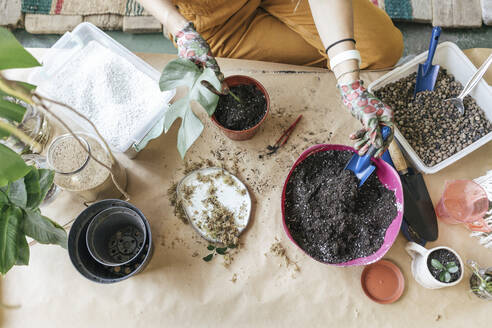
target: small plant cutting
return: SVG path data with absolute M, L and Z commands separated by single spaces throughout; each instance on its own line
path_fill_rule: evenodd
M 440 271 L 439 276 L 439 281 L 449 283 L 451 280 L 451 274 L 456 273 L 458 272 L 459 268 L 454 261 L 448 262 L 444 264 L 440 262 L 440 261 L 436 259 L 432 259 L 431 262 L 432 267 Z
M 208 245 L 206 249 L 212 252 L 206 256 L 202 258 L 205 262 L 209 262 L 212 260 L 214 256 L 218 254 L 221 255 L 225 255 L 229 254 L 227 250 L 234 249 L 238 246 L 234 245 L 231 245 L 223 247 L 217 247 L 214 245 Z
M 474 294 L 483 299 L 492 300 L 492 268 L 486 269 L 488 270 L 481 269 L 477 263 L 473 261 L 469 260 L 468 265 L 472 272 L 472 276 L 470 278 L 470 289 Z

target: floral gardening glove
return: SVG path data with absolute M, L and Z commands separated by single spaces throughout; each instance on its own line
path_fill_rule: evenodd
M 360 80 L 350 83 L 337 86 L 342 96 L 342 100 L 345 105 L 350 110 L 352 115 L 362 123 L 363 128 L 350 135 L 350 139 L 355 140 L 355 149 L 358 150 L 359 155 L 364 155 L 370 146 L 374 145 L 377 149 L 374 157 L 380 157 L 388 147 L 393 138 L 393 112 L 391 108 L 366 90 L 363 86 L 363 81 Z M 388 126 L 391 130 L 390 134 L 384 142 L 382 138 L 381 131 L 381 126 Z
M 196 30 L 192 22 L 189 22 L 183 29 L 176 33 L 175 37 L 175 41 L 178 47 L 178 56 L 181 58 L 187 59 L 193 62 L 200 67 L 210 68 L 215 72 L 217 77 L 222 84 L 222 93 L 226 94 L 228 90 L 227 86 L 224 82 L 224 77 L 216 60 L 211 53 L 210 47 L 208 44 Z

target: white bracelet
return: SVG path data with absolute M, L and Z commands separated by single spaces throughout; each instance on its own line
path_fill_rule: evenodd
M 348 50 L 338 54 L 332 59 L 330 59 L 330 66 L 331 70 L 333 70 L 335 66 L 347 60 L 356 59 L 358 62 L 358 66 L 360 66 L 361 62 L 361 58 L 360 54 L 358 50 Z

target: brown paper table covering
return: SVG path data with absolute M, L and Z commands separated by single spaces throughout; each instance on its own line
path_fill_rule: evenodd
M 437 290 L 428 290 L 417 284 L 411 275 L 409 258 L 404 249 L 406 241 L 401 234 L 385 257 L 402 268 L 406 284 L 403 296 L 395 304 L 381 305 L 373 302 L 364 295 L 359 281 L 363 267 L 339 268 L 321 264 L 305 256 L 287 238 L 282 228 L 280 198 L 284 180 L 291 166 L 303 150 L 316 143 L 350 143 L 346 136 L 360 125 L 341 104 L 333 75 L 325 70 L 257 62 L 225 59 L 220 61 L 225 75 L 240 74 L 249 75 L 259 80 L 269 92 L 271 100 L 271 113 L 264 125 L 252 140 L 237 143 L 226 139 L 201 110 L 200 115 L 206 126 L 203 134 L 187 154 L 186 160 L 192 162 L 207 159 L 230 166 L 236 158 L 240 168 L 239 176 L 247 185 L 254 200 L 254 210 L 250 226 L 241 237 L 242 248 L 229 268 L 224 268 L 220 256 L 207 264 L 200 258 L 207 255 L 206 245 L 191 228 L 175 218 L 167 196 L 167 189 L 183 175 L 183 162 L 176 151 L 177 123 L 168 133 L 153 141 L 133 160 L 122 158 L 123 165 L 127 168 L 129 180 L 128 189 L 132 203 L 142 210 L 150 222 L 155 250 L 152 260 L 144 272 L 117 284 L 101 285 L 86 280 L 73 267 L 65 250 L 55 246 L 35 245 L 31 247 L 30 266 L 16 267 L 8 273 L 1 284 L 2 303 L 12 305 L 20 305 L 18 309 L 3 309 L 0 326 L 7 327 L 330 327 L 490 327 L 491 304 L 480 300 L 469 292 L 469 270 L 458 286 Z M 445 180 L 463 178 L 471 179 L 482 175 L 492 167 L 492 142 L 438 173 L 425 177 L 433 202 L 438 201 Z M 447 245 L 457 250 L 464 260 L 473 259 L 483 264 L 492 265 L 492 251 L 481 247 L 464 227 L 439 224 L 439 239 L 427 246 Z M 52 205 L 42 209 L 44 214 L 63 224 L 73 219 L 85 207 L 78 198 L 63 192 Z M 288 142 L 276 155 L 262 159 L 258 157 L 302 112 L 303 118 Z M 300 273 L 284 265 L 281 259 L 267 252 L 277 237 L 286 248 L 288 256 L 299 265 Z M 139 54 L 159 71 L 173 57 L 169 55 Z M 362 73 L 366 84 L 380 76 L 382 72 Z M 478 65 L 490 51 L 483 51 L 473 57 Z M 42 55 L 42 50 L 34 50 L 35 55 Z M 231 282 L 234 274 L 238 281 Z

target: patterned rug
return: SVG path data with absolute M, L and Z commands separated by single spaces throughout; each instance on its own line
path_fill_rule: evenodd
M 117 14 L 119 15 L 134 16 L 147 15 L 142 6 L 135 0 L 22 0 L 22 12 L 34 14 L 69 15 L 83 15 Z

